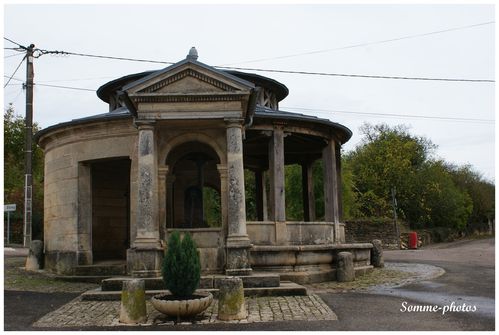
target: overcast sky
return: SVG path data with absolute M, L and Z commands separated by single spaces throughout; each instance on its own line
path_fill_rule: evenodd
M 174 62 L 182 60 L 192 45 L 199 51 L 199 61 L 214 66 L 221 65 L 254 68 L 332 73 L 435 78 L 495 79 L 494 48 L 495 18 L 493 5 L 249 5 L 11 5 L 4 6 L 4 36 L 23 45 L 33 43 L 40 49 Z M 493 121 L 470 121 L 438 119 L 434 117 L 488 120 L 495 120 L 495 83 L 396 80 L 286 74 L 248 71 L 271 77 L 285 84 L 290 90 L 289 96 L 281 102 L 280 109 L 314 115 L 340 123 L 353 130 L 354 136 L 344 147 L 345 151 L 352 150 L 361 140 L 360 126 L 365 122 L 408 125 L 412 134 L 428 137 L 437 147 L 436 156 L 454 164 L 471 164 L 488 179 L 494 180 L 494 142 L 495 126 Z M 72 56 L 43 55 L 35 60 L 35 83 L 92 89 L 123 75 L 162 68 L 167 65 Z M 107 106 L 91 91 L 36 86 L 34 96 L 34 120 L 44 127 L 73 119 L 107 112 Z M 13 79 L 4 90 L 4 106 L 12 101 L 18 113 L 24 114 L 24 94 L 21 81 Z M 12 50 L 4 50 L 4 75 L 11 76 L 23 57 Z M 13 78 L 25 79 L 25 63 Z M 4 40 L 4 47 L 11 48 L 13 44 Z M 394 114 L 398 116 L 386 116 L 378 114 Z

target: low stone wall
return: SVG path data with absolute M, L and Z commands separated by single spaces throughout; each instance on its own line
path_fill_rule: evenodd
M 328 222 L 295 222 L 291 221 L 283 222 L 261 221 L 255 222 L 247 222 L 247 232 L 253 245 L 320 245 L 333 243 L 334 239 L 334 223 Z M 344 224 L 340 223 L 339 239 L 343 244 L 345 241 Z
M 358 220 L 345 222 L 345 233 L 346 243 L 365 243 L 370 242 L 375 239 L 381 240 L 385 249 L 400 249 L 400 242 L 392 219 L 388 220 Z M 405 224 L 399 222 L 399 230 L 401 233 L 407 231 Z
M 336 270 L 337 256 L 339 252 L 346 251 L 351 252 L 353 256 L 354 266 L 355 271 L 361 274 L 372 269 L 371 261 L 371 255 L 372 243 L 356 243 L 354 244 L 333 244 L 311 245 L 283 245 L 253 246 L 250 252 L 250 259 L 253 270 L 258 271 L 278 272 L 282 280 L 289 280 L 302 284 L 336 280 Z

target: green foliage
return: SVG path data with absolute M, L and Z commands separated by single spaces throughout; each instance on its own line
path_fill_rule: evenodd
M 320 221 L 324 219 L 325 214 L 324 203 L 324 195 L 323 172 L 323 164 L 321 159 L 314 161 L 312 168 L 313 179 L 314 187 L 315 207 L 316 217 L 316 221 Z
M 162 274 L 165 285 L 172 294 L 179 297 L 184 297 L 192 295 L 199 285 L 201 270 L 199 256 L 196 246 L 189 233 L 185 234 L 182 240 L 178 231 L 173 231 L 169 238 L 167 251 L 163 261 Z
M 454 182 L 459 188 L 470 196 L 472 203 L 472 211 L 466 227 L 467 231 L 471 233 L 475 231 L 484 231 L 488 230 L 488 221 L 495 218 L 495 185 L 485 179 L 469 165 L 459 167 L 453 166 L 447 166 Z
M 351 183 L 350 190 L 354 189 L 354 196 L 347 197 L 344 201 L 344 207 L 348 209 L 349 216 L 389 218 L 393 216 L 391 189 L 395 187 L 398 207 L 398 217 L 408 222 L 413 228 L 432 227 L 446 227 L 462 231 L 465 228 L 473 208 L 473 202 L 468 193 L 456 185 L 454 178 L 445 163 L 438 161 L 433 161 L 431 156 L 435 146 L 427 139 L 409 134 L 406 128 L 400 126 L 392 128 L 386 125 L 364 125 L 362 129 L 365 137 L 363 143 L 345 157 L 343 173 L 344 189 Z
M 360 212 L 358 198 L 353 180 L 353 174 L 351 169 L 348 163 L 342 157 L 341 183 L 343 219 L 344 220 L 349 220 L 360 216 Z
M 11 103 L 8 108 L 4 111 L 4 203 L 11 203 L 16 204 L 17 210 L 11 214 L 11 223 L 14 224 L 22 225 L 24 206 L 25 142 L 25 122 L 23 117 L 16 114 L 14 107 Z M 33 228 L 32 226 L 33 239 L 42 239 L 43 203 L 43 152 L 37 144 L 33 143 L 32 151 L 33 153 L 32 162 L 33 184 Z M 37 132 L 39 128 L 36 122 L 33 126 L 33 133 Z M 19 237 L 13 236 L 14 240 L 18 241 Z
M 420 206 L 414 206 L 417 212 L 410 216 L 424 227 L 445 227 L 454 228 L 458 230 L 463 230 L 472 211 L 472 201 L 468 194 L 459 189 L 452 180 L 452 176 L 441 161 L 429 162 L 425 168 L 419 173 L 419 185 L 416 194 Z
M 301 166 L 296 164 L 285 166 L 285 191 L 286 219 L 290 221 L 302 221 L 304 216 L 303 209 L 302 181 Z
M 257 221 L 256 195 L 255 175 L 253 171 L 246 169 L 244 170 L 245 188 L 245 199 L 246 213 L 246 217 L 248 221 Z
M 391 196 L 391 190 L 394 186 L 397 191 L 397 198 L 402 218 L 408 219 L 404 212 L 414 205 L 415 192 L 417 188 L 416 180 L 418 172 L 423 168 L 425 162 L 430 155 L 434 147 L 428 140 L 410 135 L 404 127 L 391 128 L 386 125 L 378 125 L 374 126 L 365 124 L 361 129 L 365 137 L 364 142 L 345 157 L 345 165 L 350 168 L 358 202 L 359 214 L 366 217 L 376 216 L 381 217 L 392 217 Z
M 213 188 L 204 186 L 203 189 L 203 199 L 204 213 L 206 224 L 210 227 L 221 227 L 221 201 L 219 192 Z

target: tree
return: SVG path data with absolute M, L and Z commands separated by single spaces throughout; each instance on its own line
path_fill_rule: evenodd
M 392 217 L 391 196 L 391 190 L 394 186 L 397 190 L 397 197 L 401 218 L 407 218 L 405 212 L 415 205 L 413 200 L 417 189 L 416 179 L 419 171 L 424 167 L 424 163 L 429 159 L 435 146 L 427 139 L 410 135 L 405 127 L 399 126 L 391 128 L 386 124 L 374 125 L 364 124 L 361 129 L 364 135 L 364 140 L 355 150 L 347 154 L 345 158 L 345 165 L 351 169 L 352 178 L 358 202 L 358 207 L 361 215 L 367 217 Z
M 423 227 L 444 227 L 453 228 L 459 231 L 463 231 L 471 214 L 473 206 L 472 200 L 468 194 L 457 187 L 443 161 L 436 161 L 432 162 L 428 162 L 418 175 L 418 186 L 415 199 L 419 205 L 411 207 L 416 211 L 408 214 L 411 220 L 416 222 Z
M 446 165 L 454 181 L 458 187 L 469 195 L 472 201 L 473 208 L 469 219 L 466 228 L 468 232 L 472 232 L 476 230 L 480 231 L 484 231 L 488 230 L 488 222 L 495 218 L 495 185 L 492 183 L 484 179 L 482 175 L 476 171 L 469 165 L 462 166 Z
M 11 215 L 12 223 L 19 225 L 19 221 L 22 222 L 24 209 L 24 189 L 25 133 L 25 121 L 23 117 L 15 113 L 14 107 L 11 103 L 4 113 L 4 203 L 15 203 L 17 208 L 16 212 Z M 43 203 L 43 152 L 37 144 L 33 144 L 33 157 L 32 161 L 33 175 L 33 211 L 32 215 L 33 221 L 33 238 L 42 239 Z M 40 129 L 36 123 L 33 126 L 34 133 Z M 16 236 L 13 236 L 16 242 L 20 242 Z
M 363 143 L 345 157 L 346 166 L 351 172 L 356 203 L 353 208 L 357 210 L 356 214 L 366 217 L 389 218 L 393 215 L 391 204 L 391 188 L 396 187 L 399 217 L 407 221 L 413 227 L 448 227 L 460 231 L 464 229 L 473 208 L 473 204 L 470 196 L 456 185 L 444 162 L 432 160 L 432 153 L 435 147 L 428 139 L 409 134 L 406 128 L 401 126 L 391 127 L 383 125 L 363 125 L 362 130 L 365 137 Z

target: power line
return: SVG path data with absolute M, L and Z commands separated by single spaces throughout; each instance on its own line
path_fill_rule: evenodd
M 216 68 L 225 69 L 239 70 L 250 71 L 265 72 L 280 73 L 292 74 L 309 75 L 326 76 L 347 77 L 359 78 L 382 79 L 407 80 L 430 81 L 462 82 L 471 82 L 494 83 L 496 80 L 484 79 L 474 79 L 452 78 L 441 78 L 419 77 L 393 76 L 372 75 L 352 74 L 335 73 L 317 72 L 298 71 L 269 69 L 236 67 L 225 67 L 219 66 Z
M 360 112 L 343 110 L 339 110 L 321 109 L 315 108 L 293 107 L 292 106 L 286 107 L 286 106 L 282 108 L 286 110 L 309 111 L 335 113 L 349 114 L 371 116 L 393 117 L 414 118 L 436 120 L 449 121 L 472 122 L 490 123 L 496 121 L 493 119 L 485 119 L 467 118 L 445 117 L 429 116 L 425 115 L 403 114 L 381 113 Z M 77 87 L 66 86 L 58 85 L 52 85 L 46 84 L 36 83 L 33 85 L 41 86 L 57 88 L 66 89 L 78 90 L 83 91 L 90 91 L 95 92 L 96 90 L 92 89 Z M 13 80 L 22 81 L 21 79 L 16 78 L 12 78 Z M 5 78 L 9 77 L 4 75 Z
M 425 115 L 403 114 L 379 113 L 359 112 L 353 111 L 339 110 L 317 109 L 297 107 L 283 107 L 283 109 L 297 110 L 312 111 L 326 112 L 337 113 L 351 114 L 373 116 L 399 117 L 413 118 L 426 119 L 436 120 L 453 121 L 478 122 L 482 122 L 486 123 L 495 122 L 495 120 L 491 119 L 483 119 L 467 118 L 445 117 L 429 116 Z
M 39 83 L 33 83 L 33 85 L 37 86 L 41 86 L 57 88 L 68 89 L 86 91 L 90 91 L 94 92 L 97 90 L 93 89 L 77 87 L 64 86 L 60 85 L 55 85 Z M 13 80 L 25 82 L 23 80 L 16 78 L 12 78 Z M 4 75 L 4 77 L 8 78 L 9 77 Z M 21 84 L 16 84 L 19 85 Z
M 323 53 L 367 46 L 371 45 L 388 43 L 402 40 L 415 38 L 448 32 L 476 27 L 486 25 L 493 24 L 496 22 L 494 21 L 487 22 L 470 25 L 452 28 L 436 31 L 425 33 L 404 36 L 396 38 L 363 43 L 334 48 L 324 49 L 306 52 L 274 57 L 256 59 L 252 60 L 228 64 L 223 65 L 229 65 L 250 63 L 270 60 L 283 59 L 307 55 Z
M 463 82 L 495 82 L 495 80 L 483 79 L 444 78 L 417 77 L 395 76 L 370 75 L 354 74 L 335 73 L 317 72 L 298 71 L 286 70 L 265 69 L 257 68 L 231 67 L 217 66 L 213 66 L 216 68 L 223 69 L 263 72 L 282 73 L 291 74 L 310 75 L 325 76 L 348 77 L 358 78 L 381 79 L 408 80 L 431 81 Z M 170 62 L 153 60 L 139 59 L 120 57 L 100 55 L 89 54 L 60 51 L 37 50 L 42 54 L 62 54 L 105 59 L 119 60 L 145 62 L 167 64 L 175 64 L 174 62 Z
M 23 53 L 15 53 L 17 54 L 13 54 L 5 56 L 4 55 L 4 59 L 5 59 L 17 56 L 24 55 Z
M 64 51 L 60 51 L 56 50 L 52 51 L 46 50 L 40 50 L 42 49 L 38 50 L 42 55 L 47 54 L 56 54 L 69 55 L 87 57 L 106 59 L 119 60 L 125 61 L 146 62 L 151 63 L 170 64 L 174 64 L 174 62 L 171 62 L 152 60 L 141 59 L 129 58 L 112 56 L 100 55 L 91 54 L 79 53 Z
M 40 83 L 59 82 L 66 82 L 83 81 L 92 80 L 109 79 L 113 78 L 114 79 L 117 77 L 115 76 L 107 76 L 103 77 L 99 77 L 83 78 L 63 79 L 49 80 L 40 81 Z
M 23 46 L 20 44 L 6 37 L 2 37 L 6 40 L 12 43 L 17 45 L 19 48 L 27 50 L 25 49 L 28 49 L 24 46 Z
M 6 84 L 4 85 L 4 89 L 7 86 L 18 70 L 26 58 L 26 55 L 21 61 L 13 73 L 10 77 Z
M 34 83 L 35 86 L 40 86 L 57 88 L 68 89 L 84 91 L 90 91 L 94 92 L 96 91 L 95 89 L 81 88 L 77 87 L 73 87 L 57 85 L 44 84 L 38 83 Z

